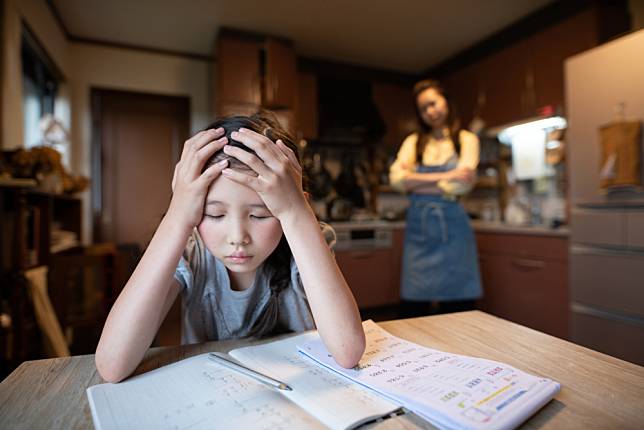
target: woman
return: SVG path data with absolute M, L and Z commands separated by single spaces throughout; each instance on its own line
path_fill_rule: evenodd
M 453 108 L 445 91 L 437 81 L 423 80 L 415 85 L 413 92 L 418 122 L 418 130 L 405 139 L 390 170 L 390 181 L 393 186 L 408 194 L 410 199 L 403 255 L 401 283 L 401 317 L 407 317 L 474 309 L 476 299 L 482 296 L 478 266 L 475 239 L 466 213 L 456 198 L 470 190 L 475 179 L 475 172 L 479 159 L 479 142 L 476 135 L 460 128 Z

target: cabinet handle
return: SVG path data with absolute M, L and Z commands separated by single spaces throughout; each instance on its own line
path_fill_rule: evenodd
M 372 252 L 352 252 L 351 254 L 351 258 L 354 259 L 365 259 L 370 258 L 375 254 Z
M 539 270 L 544 269 L 546 265 L 545 261 L 541 260 L 540 260 L 516 258 L 512 260 L 512 264 L 520 268 L 527 269 L 535 269 Z

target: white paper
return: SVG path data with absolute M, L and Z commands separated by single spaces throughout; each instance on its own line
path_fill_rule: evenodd
M 551 380 L 530 375 L 499 362 L 443 352 L 418 345 L 393 336 L 370 321 L 363 322 L 367 339 L 367 348 L 362 360 L 355 369 L 345 369 L 337 365 L 322 343 L 317 339 L 300 345 L 300 350 L 321 364 L 354 380 L 389 396 L 442 428 L 499 429 L 510 429 L 516 427 L 550 400 L 560 390 L 560 385 Z
M 282 429 L 305 428 L 317 429 L 325 427 L 311 416 L 274 390 L 260 383 L 208 360 L 206 353 L 146 373 L 117 384 L 102 384 L 90 387 L 87 391 L 95 427 L 99 430 L 124 429 L 153 429 L 192 430 L 221 428 L 226 429 Z
M 344 377 L 330 372 L 298 352 L 297 345 L 313 340 L 319 340 L 318 333 L 307 333 L 302 335 L 271 343 L 237 349 L 230 352 L 231 356 L 247 366 L 288 384 L 294 391 L 285 391 L 281 393 L 332 429 L 343 429 L 360 422 L 385 415 L 399 408 L 398 404 L 389 401 L 371 390 L 356 384 Z
M 90 387 L 87 391 L 94 422 L 97 430 L 120 429 L 203 429 L 221 428 L 252 429 L 315 429 L 320 428 L 345 429 L 374 418 L 381 417 L 399 408 L 398 404 L 385 400 L 382 396 L 339 375 L 331 373 L 310 360 L 298 351 L 297 345 L 320 337 L 315 333 L 306 333 L 285 340 L 232 350 L 230 355 L 246 366 L 288 384 L 294 391 L 286 391 L 268 387 L 242 374 L 209 360 L 206 354 L 195 356 L 132 378 L 117 384 L 102 384 Z

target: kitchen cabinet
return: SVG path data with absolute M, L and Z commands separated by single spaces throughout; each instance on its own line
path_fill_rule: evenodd
M 296 136 L 299 138 L 310 139 L 314 139 L 318 138 L 318 99 L 317 78 L 315 74 L 311 73 L 300 73 L 298 76 L 298 90 L 296 100 Z
M 273 108 L 293 108 L 298 85 L 296 60 L 295 53 L 292 47 L 289 43 L 272 39 L 267 39 L 264 44 L 265 56 L 265 69 L 262 104 L 266 107 Z
M 373 81 L 372 88 L 373 100 L 386 126 L 386 131 L 383 137 L 383 143 L 389 147 L 398 148 L 406 136 L 416 128 L 416 119 L 411 86 L 390 83 L 377 81 Z
M 365 247 L 358 247 L 335 251 L 336 260 L 347 282 L 353 293 L 359 308 L 364 309 L 397 304 L 400 300 L 400 276 L 402 256 L 402 249 L 404 229 L 393 229 L 391 246 L 385 248 Z
M 223 36 L 218 38 L 217 49 L 217 81 L 215 98 L 220 109 L 228 105 L 245 105 L 257 107 L 261 104 L 260 81 L 260 46 L 257 41 Z
M 487 126 L 495 126 L 538 115 L 538 108 L 550 105 L 557 109 L 564 109 L 564 59 L 598 45 L 598 9 L 589 8 L 581 12 L 542 30 L 531 36 L 518 40 L 510 45 L 479 60 L 449 73 L 443 79 L 453 98 L 465 128 L 477 112 L 486 121 Z
M 478 303 L 480 309 L 509 320 L 564 339 L 568 338 L 569 303 L 568 280 L 568 240 L 564 237 L 526 235 L 518 234 L 491 233 L 477 232 L 476 236 L 479 255 L 480 272 L 485 296 Z
M 290 42 L 267 37 L 223 32 L 219 37 L 217 44 L 216 81 L 214 96 L 218 114 L 251 113 L 262 107 L 272 109 L 293 109 L 297 92 L 297 73 L 295 53 Z

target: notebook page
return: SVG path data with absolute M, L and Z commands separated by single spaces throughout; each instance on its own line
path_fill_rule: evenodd
M 310 340 L 319 339 L 318 333 L 307 333 L 287 339 L 255 346 L 241 348 L 231 351 L 230 355 L 247 366 L 286 383 L 292 387 L 293 391 L 284 391 L 283 395 L 289 398 L 323 423 L 333 429 L 345 429 L 370 419 L 383 416 L 397 409 L 399 405 L 383 398 L 371 390 L 354 383 L 346 378 L 332 373 L 312 362 L 298 351 L 297 345 Z
M 553 381 L 531 375 L 499 362 L 443 352 L 418 345 L 393 336 L 379 327 L 372 321 L 363 322 L 367 339 L 367 350 L 356 369 L 344 369 L 337 366 L 322 343 L 318 339 L 300 344 L 300 350 L 321 364 L 358 382 L 393 397 L 415 412 L 443 428 L 500 429 L 514 428 L 545 404 L 559 391 L 560 385 Z
M 188 429 L 239 428 L 283 429 L 302 428 L 325 429 L 321 423 L 274 390 L 209 360 L 206 353 L 131 378 L 118 384 L 102 384 L 89 387 L 87 391 L 94 424 L 97 430 L 126 429 L 166 429 L 179 430 Z

